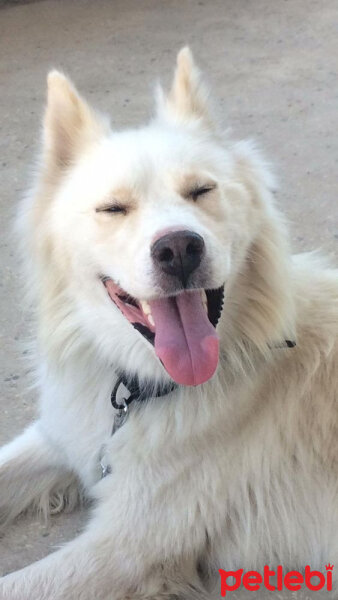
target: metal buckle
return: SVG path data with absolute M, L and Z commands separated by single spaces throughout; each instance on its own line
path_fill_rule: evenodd
M 128 405 L 126 399 L 123 399 L 123 405 L 118 408 L 116 413 L 114 417 L 114 420 L 112 430 L 112 434 L 110 435 L 114 435 L 119 428 L 124 424 L 127 418 L 128 414 Z

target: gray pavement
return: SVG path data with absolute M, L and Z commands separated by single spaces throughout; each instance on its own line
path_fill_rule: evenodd
M 237 137 L 255 138 L 275 165 L 280 184 L 277 197 L 290 222 L 292 241 L 295 250 L 319 248 L 332 256 L 338 257 L 337 173 L 338 169 L 338 67 L 338 4 L 336 0 L 68 0 L 49 0 L 22 4 L 0 1 L 0 199 L 1 221 L 0 250 L 0 322 L 1 356 L 0 370 L 1 392 L 0 444 L 10 440 L 33 418 L 35 398 L 30 388 L 29 366 L 26 345 L 31 329 L 31 319 L 21 306 L 22 284 L 15 240 L 11 233 L 11 223 L 17 211 L 18 201 L 27 188 L 38 147 L 41 118 L 45 95 L 45 78 L 49 68 L 58 67 L 70 74 L 79 88 L 96 107 L 111 114 L 113 125 L 118 128 L 142 122 L 152 111 L 151 94 L 154 82 L 159 77 L 167 84 L 171 75 L 177 50 L 188 42 L 214 89 L 216 110 Z M 87 516 L 84 512 L 55 518 L 47 526 L 34 518 L 22 518 L 0 542 L 0 574 L 16 569 L 45 555 L 62 542 L 73 537 L 82 527 Z M 255 600 L 259 597 L 251 591 L 247 597 Z M 278 592 L 273 597 L 280 600 Z

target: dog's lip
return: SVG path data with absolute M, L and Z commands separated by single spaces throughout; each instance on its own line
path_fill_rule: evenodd
M 127 319 L 134 327 L 138 325 L 145 329 L 140 331 L 144 336 L 144 331 L 147 329 L 154 336 L 155 329 L 151 314 L 150 307 L 148 311 L 147 309 L 145 301 L 135 299 L 134 297 L 129 294 L 122 288 L 111 278 L 107 276 L 101 276 L 101 279 L 111 299 Z
M 100 278 L 108 292 L 111 299 L 123 314 L 129 321 L 150 343 L 154 344 L 155 330 L 155 325 L 148 302 L 149 301 L 136 299 L 122 288 L 109 276 L 101 275 Z M 211 289 L 200 289 L 203 301 L 205 302 L 205 308 L 209 319 L 212 325 L 216 328 L 222 312 L 224 299 L 224 284 L 219 287 Z M 161 297 L 177 297 L 179 293 Z M 153 297 L 151 300 L 157 299 Z
M 206 290 L 196 289 L 186 290 L 174 296 L 168 296 L 147 301 L 137 300 L 126 292 L 109 277 L 103 277 L 103 283 L 110 298 L 129 322 L 154 348 L 156 356 L 161 362 L 164 368 L 174 381 L 181 385 L 199 385 L 209 380 L 215 373 L 219 358 L 219 339 L 216 332 L 216 326 L 222 312 L 224 292 L 224 285 L 215 290 Z

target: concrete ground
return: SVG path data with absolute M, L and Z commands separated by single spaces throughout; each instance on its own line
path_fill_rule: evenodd
M 45 78 L 49 68 L 58 67 L 70 74 L 80 89 L 96 107 L 111 114 L 114 126 L 121 127 L 142 122 L 151 112 L 151 92 L 154 81 L 159 77 L 167 83 L 172 71 L 177 50 L 188 42 L 213 86 L 218 110 L 237 136 L 255 137 L 276 167 L 280 183 L 278 199 L 290 222 L 294 250 L 320 248 L 331 255 L 338 254 L 337 174 L 338 170 L 338 81 L 337 72 L 338 38 L 337 33 L 338 5 L 336 0 L 213 0 L 48 0 L 23 4 L 0 1 L 0 54 L 1 240 L 0 314 L 1 352 L 0 379 L 2 383 L 1 398 L 0 443 L 10 441 L 35 415 L 35 397 L 29 390 L 29 365 L 26 361 L 25 343 L 30 333 L 30 316 L 23 311 L 15 240 L 10 233 L 12 220 L 17 211 L 17 202 L 26 190 L 38 145 L 41 118 L 45 96 Z M 0 574 L 19 568 L 45 555 L 62 542 L 75 536 L 85 521 L 86 513 L 55 517 L 47 526 L 32 518 L 22 518 L 0 542 Z M 248 597 L 254 600 L 259 597 L 251 591 Z

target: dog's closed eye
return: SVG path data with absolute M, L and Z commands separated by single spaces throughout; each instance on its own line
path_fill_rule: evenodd
M 119 204 L 113 204 L 109 205 L 106 205 L 101 207 L 97 207 L 96 210 L 97 213 L 104 213 L 121 214 L 126 215 L 128 211 L 127 207 Z
M 183 198 L 196 202 L 201 197 L 205 196 L 217 188 L 217 183 L 213 179 L 194 174 L 188 174 L 183 177 L 178 189 L 178 191 Z
M 197 186 L 192 189 L 188 192 L 187 197 L 192 199 L 192 200 L 196 202 L 198 198 L 207 194 L 212 191 L 216 188 L 216 184 L 212 183 L 214 184 L 208 184 L 201 186 Z

